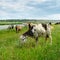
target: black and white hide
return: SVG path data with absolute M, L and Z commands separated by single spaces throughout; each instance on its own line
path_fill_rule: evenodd
M 26 38 L 27 36 L 34 37 L 35 38 L 36 42 L 38 42 L 38 38 L 42 36 L 45 38 L 46 41 L 48 37 L 50 40 L 50 44 L 52 44 L 52 39 L 51 32 L 51 28 L 49 24 L 43 24 L 39 23 L 41 24 L 36 24 L 31 26 L 30 24 L 28 25 L 29 27 L 28 31 L 27 31 L 23 34 L 20 36 L 20 38 L 22 42 L 26 42 Z

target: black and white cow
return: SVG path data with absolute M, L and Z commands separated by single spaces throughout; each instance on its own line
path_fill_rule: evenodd
M 43 24 L 39 23 L 41 24 L 37 24 L 31 25 L 29 23 L 29 27 L 28 31 L 25 32 L 25 33 L 20 36 L 21 41 L 24 42 L 26 41 L 26 38 L 27 36 L 34 37 L 37 43 L 39 37 L 42 36 L 46 37 L 45 38 L 46 41 L 48 37 L 49 39 L 50 37 L 50 44 L 52 44 L 52 39 L 51 32 L 51 28 L 49 24 Z

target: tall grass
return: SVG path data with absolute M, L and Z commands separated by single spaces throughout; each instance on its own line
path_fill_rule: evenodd
M 0 31 L 0 60 L 60 60 L 60 25 L 58 25 L 54 26 L 54 29 L 52 31 L 52 35 L 53 41 L 52 45 L 49 45 L 49 39 L 45 45 L 45 41 L 44 38 L 39 38 L 38 45 L 35 44 L 35 40 L 33 38 L 29 37 L 26 39 L 28 39 L 26 43 L 21 47 L 19 45 L 19 36 L 24 33 L 27 29 L 26 27 L 22 29 L 19 33 L 16 33 L 15 30 L 4 30 Z

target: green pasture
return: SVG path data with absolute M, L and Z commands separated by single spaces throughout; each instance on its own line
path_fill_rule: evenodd
M 38 44 L 36 46 L 35 40 L 33 38 L 29 37 L 27 37 L 27 42 L 23 45 L 21 47 L 20 42 L 20 38 L 19 40 L 20 35 L 24 33 L 24 32 L 28 30 L 28 29 L 29 28 L 25 27 L 18 33 L 16 33 L 15 29 L 11 30 L 6 29 L 8 30 L 1 30 L 0 33 L 0 60 L 60 60 L 60 25 L 54 25 L 54 29 L 52 29 L 52 45 L 49 44 L 49 39 L 45 44 L 45 42 L 44 38 L 40 37 L 42 38 L 39 38 Z
M 22 22 L 0 22 L 0 25 L 7 25 L 18 24 L 22 24 Z

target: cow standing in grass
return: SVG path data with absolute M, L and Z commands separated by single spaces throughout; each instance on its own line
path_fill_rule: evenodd
M 36 41 L 36 44 L 38 42 L 38 38 L 42 36 L 44 36 L 45 40 L 47 40 L 47 38 L 50 38 L 50 44 L 52 44 L 52 39 L 51 32 L 51 28 L 49 24 L 43 24 L 39 23 L 41 24 L 30 25 L 29 23 L 29 27 L 28 31 L 27 31 L 23 34 L 20 36 L 20 38 L 22 41 L 23 42 L 27 41 L 26 40 L 26 38 L 27 36 L 34 37 Z
M 14 25 L 10 25 L 9 24 L 8 29 L 13 29 L 14 27 Z
M 15 27 L 17 34 L 22 28 L 22 26 L 16 25 Z

